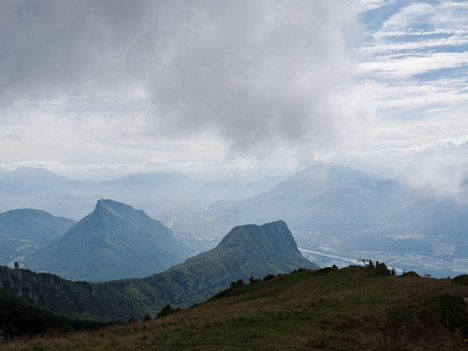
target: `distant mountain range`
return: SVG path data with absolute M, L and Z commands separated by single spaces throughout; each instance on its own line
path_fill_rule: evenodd
M 88 213 L 90 204 L 101 198 L 117 198 L 125 202 L 135 204 L 148 210 L 157 210 L 168 206 L 203 202 L 205 205 L 219 199 L 233 199 L 237 200 L 250 197 L 269 189 L 279 183 L 285 177 L 265 177 L 255 181 L 234 178 L 221 181 L 197 181 L 179 172 L 169 171 L 161 171 L 149 173 L 135 173 L 112 180 L 96 182 L 72 180 L 41 168 L 20 167 L 12 171 L 0 171 L 0 208 L 35 208 L 45 210 L 57 215 L 76 219 L 80 219 Z
M 75 280 L 100 281 L 127 278 L 143 277 L 154 273 L 163 271 L 176 264 L 181 262 L 189 256 L 190 250 L 174 238 L 172 232 L 158 221 L 151 218 L 142 211 L 134 209 L 130 206 L 111 200 L 99 200 L 93 212 L 84 218 L 61 236 L 56 238 L 52 242 L 36 251 L 26 259 L 26 265 L 33 270 L 50 272 L 65 278 Z
M 313 269 L 318 267 L 302 256 L 285 222 L 278 221 L 260 226 L 254 225 L 239 226 L 232 229 L 216 248 L 198 255 L 166 271 L 145 278 L 119 280 L 102 283 L 72 282 L 51 274 L 39 274 L 23 269 L 10 269 L 4 266 L 0 270 L 0 294 L 6 297 L 18 299 L 50 310 L 70 318 L 89 318 L 97 320 L 126 320 L 133 317 L 142 318 L 147 314 L 153 316 L 169 303 L 176 306 L 186 306 L 205 300 L 214 294 L 228 287 L 230 282 L 242 279 L 247 281 L 250 276 L 261 278 L 269 274 L 285 273 L 301 267 Z M 108 210 L 103 208 L 107 205 L 102 203 L 97 205 L 97 211 Z M 135 211 L 127 208 L 123 211 Z
M 341 240 L 346 247 L 362 251 L 388 251 L 439 256 L 468 257 L 467 220 L 468 203 L 448 198 L 440 199 L 424 192 L 415 190 L 395 181 L 345 167 L 333 166 L 318 162 L 306 169 L 281 182 L 270 190 L 241 201 L 222 201 L 213 203 L 208 211 L 214 222 L 222 224 L 228 224 L 269 221 L 280 216 L 285 219 L 294 230 L 320 234 L 324 237 L 332 237 Z
M 402 203 L 406 205 L 412 194 L 397 183 L 373 175 L 343 167 L 332 166 L 322 163 L 317 163 L 310 167 L 281 182 L 275 187 L 254 197 L 237 202 L 214 204 L 210 209 L 219 222 L 225 223 L 254 222 L 268 221 L 280 215 L 296 229 L 307 230 L 327 231 L 334 234 L 349 232 L 358 228 L 367 227 L 382 223 L 390 212 L 398 208 Z
M 0 204 L 7 208 L 36 208 L 48 211 L 53 214 L 75 219 L 82 219 L 97 200 L 103 198 L 114 198 L 144 209 L 150 215 L 168 226 L 197 252 L 212 248 L 227 228 L 242 223 L 263 223 L 283 218 L 298 235 L 297 239 L 302 247 L 312 249 L 322 246 L 344 256 L 352 249 L 354 258 L 385 252 L 390 254 L 392 261 L 400 262 L 405 261 L 401 268 L 418 269 L 417 255 L 423 255 L 428 263 L 433 258 L 440 258 L 445 261 L 437 263 L 437 267 L 428 264 L 422 270 L 430 271 L 436 270 L 440 276 L 452 275 L 463 269 L 463 260 L 468 258 L 468 247 L 466 225 L 468 202 L 458 199 L 437 197 L 429 191 L 416 190 L 400 182 L 353 169 L 317 162 L 289 177 L 267 177 L 253 182 L 234 176 L 230 179 L 202 182 L 177 172 L 158 172 L 130 175 L 106 182 L 86 182 L 76 181 L 42 170 L 24 168 L 10 172 L 0 172 Z
M 73 226 L 76 222 L 66 218 L 60 217 L 56 217 L 42 210 L 28 209 L 22 209 L 0 213 L 0 264 L 11 264 L 13 260 L 26 254 L 22 249 L 23 247 L 48 242 L 66 231 Z
M 69 178 L 62 176 L 42 168 L 23 167 L 19 167 L 11 171 L 6 171 L 0 172 L 0 181 L 3 182 L 15 185 L 38 185 L 43 186 L 54 185 L 58 183 L 63 183 L 71 181 Z
M 49 241 L 63 233 L 73 226 L 76 222 L 66 218 L 60 217 L 56 217 L 45 211 L 33 209 L 22 209 L 18 210 L 12 210 L 4 213 L 0 213 L 0 237 L 5 238 L 9 237 L 28 241 L 34 243 Z

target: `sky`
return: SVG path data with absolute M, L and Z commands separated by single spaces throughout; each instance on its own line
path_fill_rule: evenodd
M 9 170 L 21 166 L 44 167 L 58 173 L 82 177 L 162 170 L 235 172 L 242 169 L 275 172 L 299 169 L 317 160 L 402 176 L 412 184 L 425 184 L 441 191 L 456 193 L 463 178 L 446 167 L 465 164 L 468 154 L 468 1 L 329 0 L 299 1 L 196 0 L 192 1 L 50 0 L 2 0 L 0 7 L 0 167 Z

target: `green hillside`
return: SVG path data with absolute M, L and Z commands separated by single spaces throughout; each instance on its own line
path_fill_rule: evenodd
M 234 227 L 216 248 L 198 255 L 164 272 L 140 279 L 124 279 L 101 283 L 74 282 L 46 273 L 35 273 L 28 270 L 13 270 L 6 267 L 0 267 L 0 294 L 39 306 L 72 319 L 91 319 L 101 321 L 121 320 L 126 321 L 131 318 L 143 319 L 145 315 L 154 316 L 167 304 L 184 307 L 203 301 L 229 286 L 230 282 L 242 279 L 247 281 L 250 276 L 262 277 L 268 274 L 286 273 L 301 267 L 313 269 L 318 267 L 302 256 L 286 224 L 282 220 L 260 226 L 250 225 Z
M 91 330 L 100 328 L 109 324 L 89 321 L 75 320 L 71 320 L 61 316 L 56 315 L 46 310 L 40 309 L 31 305 L 23 304 L 13 300 L 0 297 L 0 336 L 8 340 L 24 335 L 47 334 L 62 334 L 81 329 Z
M 18 342 L 5 345 L 4 350 L 241 350 L 466 350 L 468 341 L 468 317 L 465 299 L 468 295 L 468 286 L 456 283 L 448 279 L 426 279 L 413 276 L 379 276 L 375 270 L 352 266 L 341 270 L 325 269 L 315 271 L 301 271 L 277 277 L 269 280 L 230 289 L 202 304 L 144 323 L 135 322 L 94 332 L 71 333 L 65 338 L 48 338 L 33 340 L 26 343 Z M 463 284 L 464 279 L 457 279 Z

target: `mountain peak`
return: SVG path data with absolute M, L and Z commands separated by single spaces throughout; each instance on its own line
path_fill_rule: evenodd
M 241 246 L 248 250 L 253 250 L 254 251 L 261 247 L 263 248 L 267 248 L 271 254 L 283 254 L 287 252 L 295 251 L 299 252 L 295 241 L 286 223 L 282 220 L 278 220 L 273 222 L 260 225 L 251 224 L 234 227 L 223 239 L 218 246 L 219 248 L 235 246 Z
M 110 199 L 101 199 L 96 202 L 96 204 L 95 209 L 104 208 L 111 208 L 119 204 L 124 204 Z M 127 204 L 126 206 L 128 206 Z
M 80 221 L 63 235 L 55 240 L 49 245 L 36 252 L 32 268 L 59 274 L 68 279 L 95 281 L 145 276 L 165 270 L 173 265 L 181 262 L 187 257 L 188 249 L 174 238 L 172 232 L 161 223 L 145 214 L 142 210 L 137 210 L 126 204 L 108 199 L 100 199 L 96 204 L 94 211 Z
M 143 211 L 134 209 L 133 207 L 123 203 L 109 199 L 102 199 L 97 201 L 94 212 L 91 214 L 98 215 L 105 213 L 109 213 L 114 216 L 121 217 L 125 217 L 129 219 L 135 216 L 142 217 L 147 217 Z
M 119 202 L 109 199 L 100 199 L 102 200 L 98 200 L 96 204 L 96 208 L 100 208 L 100 207 L 117 209 L 120 208 L 132 208 L 132 207 L 123 203 Z

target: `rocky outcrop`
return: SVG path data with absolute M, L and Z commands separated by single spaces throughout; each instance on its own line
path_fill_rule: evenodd
M 90 283 L 83 281 L 72 282 L 51 274 L 34 272 L 18 268 L 0 267 L 1 294 L 22 299 L 74 319 L 89 318 L 102 321 L 117 320 L 127 320 L 131 318 L 142 318 L 146 315 L 155 315 L 168 303 L 174 306 L 187 307 L 196 302 L 201 302 L 229 287 L 230 282 L 243 279 L 246 283 L 250 276 L 261 278 L 269 274 L 287 273 L 298 268 L 314 269 L 318 267 L 303 257 L 299 251 L 293 237 L 286 224 L 282 220 L 260 226 L 250 225 L 234 227 L 216 248 L 193 257 L 180 264 L 160 273 L 140 279 L 128 279 L 97 283 Z

